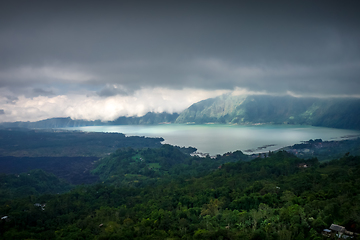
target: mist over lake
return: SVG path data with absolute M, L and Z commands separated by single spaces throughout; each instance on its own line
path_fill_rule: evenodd
M 360 131 L 343 129 L 338 129 L 321 127 L 286 125 L 267 125 L 251 126 L 229 125 L 218 125 L 216 124 L 208 125 L 163 124 L 165 125 L 127 125 L 105 126 L 93 126 L 65 128 L 69 130 L 78 130 L 92 132 L 115 132 L 122 133 L 128 136 L 162 137 L 166 140 L 163 143 L 180 146 L 189 146 L 196 147 L 199 152 L 208 153 L 211 155 L 222 154 L 231 151 L 240 150 L 248 154 L 276 150 L 280 148 L 312 139 L 322 139 L 323 141 L 336 140 L 342 140 L 353 137 L 360 136 Z

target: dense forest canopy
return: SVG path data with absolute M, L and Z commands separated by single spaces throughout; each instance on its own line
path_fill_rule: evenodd
M 320 231 L 334 223 L 345 226 L 348 231 L 360 232 L 359 178 L 360 174 L 360 158 L 348 155 L 333 161 L 320 163 L 317 159 L 304 160 L 285 152 L 270 153 L 264 158 L 257 158 L 251 161 L 241 159 L 243 154 L 229 153 L 215 159 L 208 158 L 196 160 L 189 169 L 171 169 L 172 163 L 165 160 L 171 158 L 188 162 L 179 148 L 164 145 L 162 149 L 141 150 L 127 149 L 116 152 L 100 162 L 94 172 L 99 174 L 104 181 L 94 185 L 74 187 L 70 192 L 61 194 L 31 195 L 27 197 L 2 199 L 0 210 L 1 216 L 6 218 L 1 221 L 1 232 L 3 239 L 164 239 L 297 239 L 321 239 Z M 125 176 L 136 174 L 123 172 L 121 167 L 115 168 L 108 165 L 112 160 L 121 164 L 141 163 L 140 158 L 144 160 L 145 168 L 140 168 L 141 173 L 146 179 L 142 182 Z M 224 163 L 206 172 L 201 165 L 201 161 L 218 164 L 219 158 Z M 144 170 L 149 166 L 153 166 L 152 172 Z M 136 171 L 136 167 L 128 167 Z
M 0 162 L 9 172 L 0 174 L 0 239 L 310 239 L 323 239 L 322 231 L 334 224 L 345 227 L 348 233 L 360 233 L 360 174 L 359 139 L 336 142 L 317 139 L 290 146 L 280 151 L 249 155 L 244 154 L 240 151 L 230 152 L 215 157 L 191 155 L 197 149 L 160 144 L 162 139 L 135 137 L 126 137 L 122 134 L 89 133 L 60 131 L 12 130 L 0 130 L 2 155 L 13 153 L 14 156 L 0 156 Z M 117 151 L 101 155 L 101 150 L 109 151 L 117 146 Z M 53 154 L 62 147 L 62 157 Z M 48 151 L 56 156 L 43 157 Z M 36 166 L 43 170 L 26 170 Z M 81 151 L 89 157 L 77 156 Z M 33 157 L 17 157 L 25 153 Z M 74 151 L 65 150 L 73 144 Z
M 51 239 L 82 240 L 206 239 L 213 240 L 289 240 L 360 239 L 360 1 L 265 1 L 66 1 L 0 1 L 0 240 L 47 240 Z

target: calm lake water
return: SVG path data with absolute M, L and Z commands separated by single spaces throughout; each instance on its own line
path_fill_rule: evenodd
M 342 140 L 348 138 L 360 136 L 360 131 L 319 127 L 286 125 L 269 125 L 249 126 L 227 125 L 194 125 L 172 124 L 166 124 L 162 125 L 127 125 L 105 126 L 95 126 L 66 128 L 68 129 L 95 132 L 116 132 L 123 133 L 128 136 L 162 137 L 166 140 L 163 143 L 180 146 L 189 146 L 196 147 L 199 152 L 210 153 L 210 155 L 223 154 L 230 151 L 240 150 L 247 154 L 271 151 L 284 147 L 312 139 L 333 140 Z

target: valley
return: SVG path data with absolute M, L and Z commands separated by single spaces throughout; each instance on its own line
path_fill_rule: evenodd
M 113 122 L 74 120 L 69 118 L 51 119 L 30 123 L 3 123 L 0 132 L 0 239 L 240 239 L 322 239 L 321 232 L 335 223 L 342 226 L 355 236 L 360 230 L 358 198 L 360 140 L 356 119 L 350 114 L 336 122 L 334 116 L 335 106 L 326 101 L 310 102 L 298 111 L 289 105 L 294 99 L 277 108 L 272 100 L 267 99 L 273 112 L 268 111 L 261 97 L 245 98 L 240 101 L 230 96 L 222 97 L 195 104 L 180 114 L 150 114 L 136 118 L 122 118 Z M 320 114 L 314 104 L 330 104 L 328 109 Z M 331 128 L 323 126 L 344 127 L 349 129 Z M 189 121 L 198 124 L 180 124 Z M 344 106 L 341 114 L 348 110 Z M 264 106 L 257 110 L 257 104 Z M 198 151 L 204 154 L 191 154 Z M 329 119 L 326 114 L 332 114 Z
M 360 1 L 90 1 L 35 1 L 1 1 L 0 14 L 0 240 L 297 240 L 360 240 Z

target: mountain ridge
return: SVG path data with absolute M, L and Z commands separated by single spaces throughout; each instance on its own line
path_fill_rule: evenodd
M 74 120 L 69 117 L 65 118 L 55 118 L 47 119 L 35 122 L 14 122 L 0 123 L 0 126 L 9 128 L 13 127 L 38 128 L 58 128 L 88 126 L 115 125 L 148 125 L 166 123 L 176 123 L 185 124 L 189 123 L 200 124 L 212 123 L 248 125 L 249 124 L 284 124 L 307 125 L 348 129 L 360 129 L 360 99 L 356 98 L 300 98 L 289 96 L 254 95 L 244 96 L 236 96 L 229 94 L 225 94 L 220 96 L 203 100 L 193 104 L 189 107 L 180 113 L 159 113 L 149 112 L 141 117 L 120 117 L 113 121 L 103 122 L 100 120 L 91 121 L 85 120 Z
M 174 122 L 179 114 L 175 113 L 170 114 L 165 112 L 161 113 L 148 112 L 148 113 L 141 117 L 134 116 L 132 117 L 127 117 L 123 116 L 118 118 L 113 121 L 104 122 L 100 120 L 93 120 L 95 121 L 87 120 L 74 120 L 69 117 L 51 118 L 38 121 L 34 122 L 24 122 L 20 121 L 14 122 L 8 122 L 0 123 L 0 127 L 9 128 L 58 128 L 73 127 L 92 126 L 115 125 L 147 125 Z
M 350 98 L 331 98 L 327 99 L 313 98 L 299 98 L 288 96 L 270 96 L 264 95 L 236 96 L 228 94 L 195 103 L 181 113 L 174 123 L 192 123 L 199 124 L 210 123 L 233 124 L 254 124 L 258 123 L 263 124 L 294 124 L 341 128 L 360 129 L 360 99 Z

